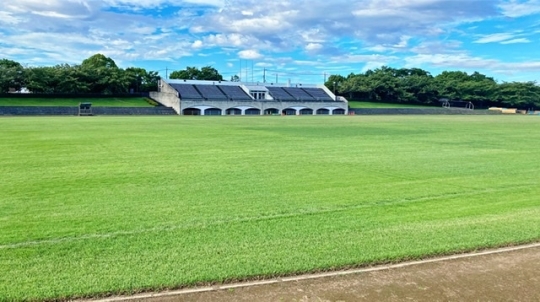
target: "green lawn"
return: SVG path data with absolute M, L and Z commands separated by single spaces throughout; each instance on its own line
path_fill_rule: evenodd
M 66 106 L 77 107 L 82 102 L 90 102 L 95 107 L 155 107 L 146 100 L 148 99 L 143 97 L 125 98 L 49 98 L 16 98 L 0 97 L 0 106 L 57 106 L 68 107 Z
M 540 160 L 540 119 L 536 116 L 394 116 L 276 117 L 22 117 L 0 118 L 0 300 L 62 299 L 175 288 L 205 283 L 274 276 L 398 261 L 540 240 Z
M 439 107 L 429 106 L 416 105 L 406 104 L 384 103 L 356 101 L 349 101 L 349 107 L 352 108 L 437 108 Z

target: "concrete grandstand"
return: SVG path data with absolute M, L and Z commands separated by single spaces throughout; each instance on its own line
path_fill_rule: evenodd
M 218 81 L 176 80 L 161 80 L 159 84 L 159 91 L 149 94 L 152 98 L 164 105 L 173 108 L 179 115 L 341 115 L 348 114 L 348 103 L 346 99 L 335 95 L 323 85 L 258 83 L 249 83 Z

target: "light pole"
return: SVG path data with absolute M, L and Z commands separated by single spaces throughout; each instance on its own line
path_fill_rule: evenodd
M 335 99 L 336 102 L 337 100 L 336 90 L 336 86 L 337 82 L 335 80 L 333 83 L 333 91 Z
M 165 69 L 156 70 L 159 74 L 161 71 L 165 71 L 166 72 L 165 77 L 166 80 L 168 80 L 168 72 L 169 70 L 167 66 Z

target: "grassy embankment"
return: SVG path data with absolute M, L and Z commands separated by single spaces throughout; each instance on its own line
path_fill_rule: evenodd
M 77 107 L 82 102 L 91 102 L 93 107 L 154 107 L 153 101 L 143 97 L 125 98 L 20 98 L 0 97 L 0 106 L 50 106 L 73 107 Z
M 420 105 L 405 104 L 391 103 L 382 103 L 372 102 L 356 101 L 353 100 L 349 101 L 349 107 L 352 108 L 439 108 L 439 107 Z
M 103 117 L 88 119 L 61 117 L 28 117 L 0 119 L 0 176 L 0 300 L 55 299 L 92 296 L 174 288 L 202 283 L 291 274 L 403 260 L 540 240 L 540 161 L 536 160 L 540 149 L 540 119 L 535 116 L 406 116 L 312 117 L 243 117 L 239 118 L 171 117 Z

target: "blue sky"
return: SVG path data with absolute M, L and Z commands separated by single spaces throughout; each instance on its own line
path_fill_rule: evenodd
M 385 65 L 397 68 L 408 67 L 423 68 L 435 75 L 444 70 L 478 71 L 501 81 L 535 81 L 540 79 L 540 0 L 329 0 L 323 1 L 311 0 L 93 0 L 18 0 L 4 2 L 0 8 L 0 57 L 17 61 L 26 66 L 47 66 L 66 63 L 78 64 L 91 55 L 101 53 L 112 58 L 122 68 L 134 66 L 159 71 L 164 77 L 167 70 L 179 70 L 191 66 L 201 67 L 209 65 L 219 70 L 226 79 L 236 74 L 244 80 L 262 81 L 264 72 L 268 82 L 284 82 L 288 80 L 299 83 L 322 83 L 325 75 L 357 73 Z

